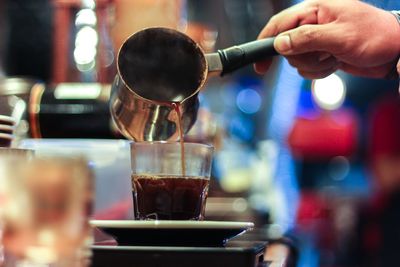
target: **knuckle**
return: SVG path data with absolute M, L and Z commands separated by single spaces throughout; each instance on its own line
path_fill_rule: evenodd
M 271 17 L 266 25 L 259 35 L 258 38 L 258 39 L 268 37 L 277 35 L 279 33 L 278 30 L 278 25 L 276 21 L 277 19 L 273 17 Z
M 291 57 L 287 57 L 287 60 L 290 65 L 296 68 L 300 67 L 299 66 L 299 63 L 298 62 L 295 58 Z
M 269 23 L 275 23 L 277 20 L 277 15 L 276 14 L 270 17 L 272 18 L 269 19 Z
M 289 61 L 290 66 L 291 66 L 296 69 L 300 69 L 304 70 L 303 64 L 299 62 L 295 59 L 287 59 L 288 63 Z
M 307 25 L 303 26 L 299 29 L 299 33 L 304 41 L 310 41 L 314 40 L 319 37 L 319 34 L 309 26 Z
M 269 25 L 274 28 L 277 28 L 278 22 L 279 20 L 278 15 L 274 15 L 269 19 L 268 24 Z
M 308 71 L 312 70 L 317 67 L 316 66 L 317 64 L 312 60 L 308 57 L 303 55 L 296 55 L 298 56 L 287 57 L 287 59 L 290 65 L 296 68 L 300 69 L 304 71 Z
M 306 13 L 308 14 L 312 14 L 317 13 L 318 9 L 314 6 L 316 5 L 309 5 L 307 8 L 307 9 Z
M 317 73 L 314 73 L 308 72 L 304 70 L 300 69 L 298 69 L 298 73 L 303 77 L 307 79 L 311 79 L 310 80 L 319 78 L 321 76 Z
M 268 25 L 268 26 L 270 30 L 273 34 L 274 35 L 278 34 L 279 33 L 278 30 L 278 22 L 277 24 L 278 19 L 276 15 L 275 15 L 273 16 L 272 16 L 267 25 Z

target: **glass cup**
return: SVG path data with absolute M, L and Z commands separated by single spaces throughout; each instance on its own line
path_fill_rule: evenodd
M 2 133 L 0 133 L 0 147 L 5 148 L 6 148 L 10 147 L 14 138 L 14 135 L 10 134 Z
M 13 161 L 27 161 L 32 158 L 33 154 L 34 154 L 33 150 L 25 149 L 0 147 L 0 164 L 5 164 L 5 162 L 13 163 Z M 6 202 L 6 195 L 5 184 L 6 184 L 4 180 L 5 176 L 4 168 L 0 168 L 0 266 L 4 265 L 5 258 L 4 251 L 2 236 L 3 232 L 3 219 L 4 205 Z
M 193 143 L 182 143 L 182 148 L 180 143 L 158 142 L 133 142 L 131 145 L 132 189 L 133 195 L 134 215 L 136 220 L 203 220 L 209 183 L 213 150 L 212 146 L 203 144 Z
M 3 125 L 14 126 L 15 124 L 15 119 L 13 117 L 4 115 L 0 115 L 0 124 Z
M 3 209 L 1 215 L 3 223 L 3 242 L 6 255 L 16 260 L 16 266 L 85 266 L 88 260 L 83 257 L 85 247 L 91 236 L 89 221 L 93 198 L 93 179 L 91 171 L 88 167 L 87 162 L 81 158 L 52 157 L 36 157 L 29 161 L 3 160 L 0 166 L 2 174 Z

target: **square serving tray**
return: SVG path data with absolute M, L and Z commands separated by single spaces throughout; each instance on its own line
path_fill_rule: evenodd
M 123 267 L 183 267 L 187 266 L 192 267 L 263 267 L 270 265 L 264 260 L 263 256 L 267 243 L 263 242 L 232 241 L 228 243 L 226 247 L 176 247 L 134 246 L 93 246 L 93 255 L 91 267 L 112 267 L 114 266 Z

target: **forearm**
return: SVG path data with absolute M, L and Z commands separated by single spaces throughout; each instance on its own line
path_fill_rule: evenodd
M 400 15 L 400 10 L 398 11 L 391 11 L 391 12 L 395 17 L 397 20 L 399 24 L 398 31 L 395 32 L 400 32 Z M 400 77 L 400 50 L 399 53 L 399 59 L 396 67 L 397 73 L 397 77 Z M 395 37 L 395 42 L 399 44 L 400 47 L 400 33 L 399 34 L 399 35 Z

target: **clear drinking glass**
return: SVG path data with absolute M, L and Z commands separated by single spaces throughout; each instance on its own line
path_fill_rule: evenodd
M 204 219 L 205 202 L 207 197 L 209 184 L 213 147 L 205 144 L 189 143 L 181 143 L 185 146 L 182 148 L 180 143 L 156 142 L 133 142 L 131 146 L 132 187 L 135 219 L 140 220 L 200 220 Z
M 92 207 L 93 197 L 93 175 L 85 160 L 81 158 L 68 158 L 62 157 L 40 158 L 36 157 L 29 161 L 15 161 L 5 160 L 1 161 L 1 166 L 4 202 L 2 206 L 3 236 L 3 243 L 6 254 L 16 259 L 16 266 L 83 266 L 87 265 L 87 259 L 83 258 L 85 246 L 91 235 L 90 227 L 88 222 Z
M 0 163 L 5 165 L 5 162 L 10 162 L 11 165 L 13 161 L 27 161 L 32 158 L 34 153 L 32 150 L 26 149 L 10 148 L 0 147 Z M 4 205 L 6 201 L 6 196 L 5 183 L 4 179 L 6 175 L 4 168 L 0 168 L 0 266 L 4 266 L 4 261 L 5 259 L 3 242 L 2 238 L 3 230 L 3 216 L 2 216 L 4 209 Z

